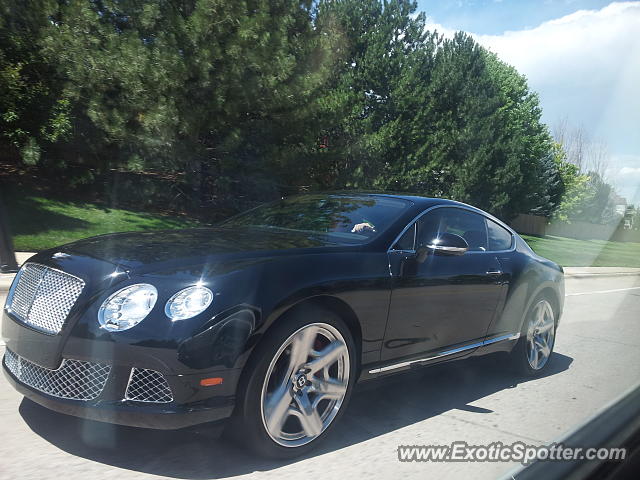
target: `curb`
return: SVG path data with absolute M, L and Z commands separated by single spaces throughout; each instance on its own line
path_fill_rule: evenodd
M 0 274 L 0 295 L 6 294 L 8 291 L 15 276 L 15 273 L 8 273 L 6 274 Z M 24 263 L 31 257 L 37 253 L 34 252 L 15 252 L 16 259 L 19 267 Z

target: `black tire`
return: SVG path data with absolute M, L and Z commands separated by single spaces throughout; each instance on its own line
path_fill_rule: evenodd
M 535 298 L 526 314 L 523 324 L 520 337 L 516 345 L 510 353 L 511 366 L 516 373 L 528 377 L 535 377 L 541 375 L 547 370 L 552 359 L 552 355 L 555 344 L 555 336 L 557 327 L 558 319 L 557 313 L 553 301 L 543 294 Z M 531 321 L 537 310 L 541 302 L 545 302 L 549 307 L 553 317 L 552 338 L 549 347 L 549 353 L 546 360 L 542 366 L 538 368 L 534 368 L 529 360 L 530 350 L 528 346 L 528 335 Z
M 262 456 L 280 459 L 293 458 L 302 455 L 315 448 L 330 432 L 339 420 L 346 408 L 352 392 L 358 369 L 355 344 L 350 331 L 340 317 L 331 311 L 312 305 L 305 305 L 291 311 L 266 333 L 264 338 L 256 348 L 247 364 L 239 388 L 236 409 L 229 426 L 231 436 L 243 446 L 247 445 L 255 452 Z M 349 375 L 346 392 L 337 413 L 321 434 L 302 446 L 284 446 L 276 442 L 267 431 L 262 413 L 262 389 L 272 361 L 286 341 L 297 331 L 312 324 L 327 324 L 335 328 L 341 335 L 347 348 L 349 359 Z

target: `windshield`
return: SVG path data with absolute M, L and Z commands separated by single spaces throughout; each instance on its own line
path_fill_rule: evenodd
M 363 243 L 371 240 L 386 230 L 413 202 L 404 199 L 372 196 L 336 195 L 304 195 L 284 199 L 254 209 L 239 215 L 224 223 L 225 227 L 247 226 L 279 230 L 326 234 L 339 239 Z

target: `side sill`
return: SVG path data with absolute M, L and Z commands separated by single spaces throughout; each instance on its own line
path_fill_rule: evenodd
M 369 374 L 376 374 L 409 366 L 413 364 L 426 362 L 466 351 L 503 341 L 511 341 L 519 339 L 521 333 L 516 333 L 504 335 L 460 347 L 437 354 L 427 357 L 403 362 L 389 365 L 369 370 Z

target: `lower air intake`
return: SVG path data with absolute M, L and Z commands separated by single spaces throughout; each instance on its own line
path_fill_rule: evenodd
M 22 383 L 34 389 L 49 395 L 60 398 L 86 401 L 95 399 L 101 394 L 105 386 L 111 369 L 110 365 L 89 362 L 69 359 L 64 359 L 60 367 L 54 370 L 43 367 L 31 362 L 7 349 L 4 358 L 4 362 L 8 370 Z
M 160 403 L 168 403 L 173 401 L 173 397 L 172 392 L 164 376 L 160 373 L 156 371 L 148 369 L 133 368 L 131 374 L 125 395 L 125 399 L 143 402 Z

